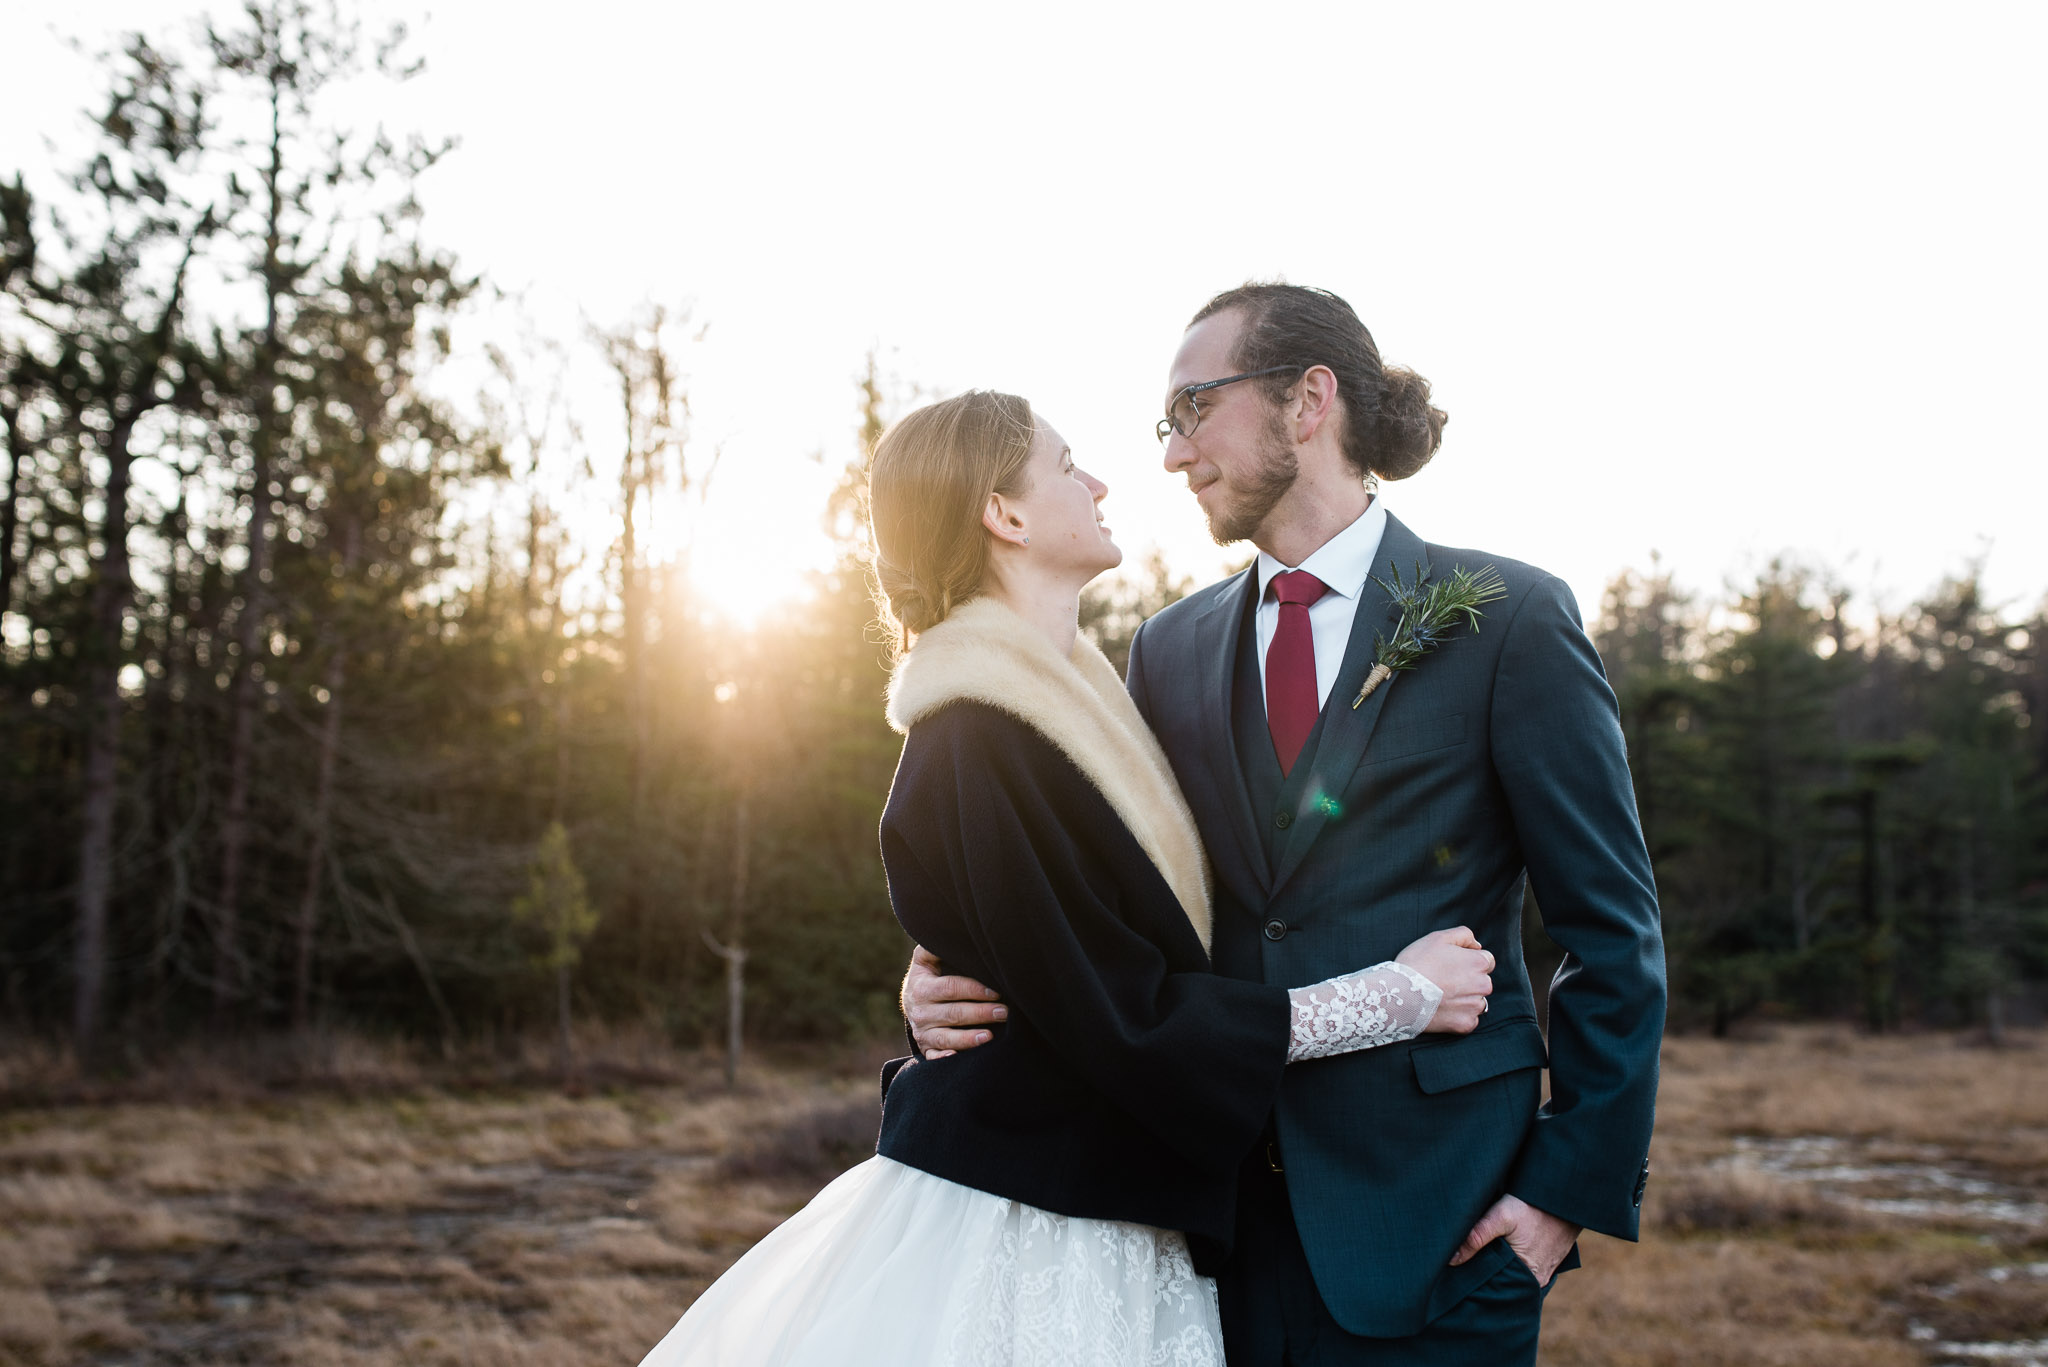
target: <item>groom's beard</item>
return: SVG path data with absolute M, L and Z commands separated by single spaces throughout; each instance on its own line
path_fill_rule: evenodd
M 1259 448 L 1259 463 L 1249 483 L 1240 487 L 1224 480 L 1230 496 L 1210 519 L 1210 534 L 1219 547 L 1253 539 L 1269 515 L 1298 479 L 1298 459 L 1277 414 L 1267 427 Z

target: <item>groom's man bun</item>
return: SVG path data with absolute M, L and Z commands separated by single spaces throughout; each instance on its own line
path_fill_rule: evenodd
M 1448 414 L 1430 404 L 1430 382 L 1409 368 L 1384 365 L 1372 336 L 1346 301 L 1329 291 L 1275 282 L 1251 282 L 1213 297 L 1190 321 L 1190 327 L 1218 313 L 1237 309 L 1245 318 L 1233 361 L 1236 371 L 1249 372 L 1275 367 L 1324 365 L 1334 373 L 1344 405 L 1343 450 L 1358 473 L 1388 480 L 1406 479 L 1427 464 L 1438 448 Z M 1270 400 L 1278 403 L 1299 378 L 1283 374 L 1258 381 Z

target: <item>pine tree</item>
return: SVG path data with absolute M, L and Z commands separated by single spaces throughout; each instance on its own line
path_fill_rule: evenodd
M 136 37 L 119 54 L 106 108 L 94 122 L 94 148 L 72 181 L 79 212 L 57 217 L 53 243 L 39 244 L 36 210 L 18 180 L 5 205 L 7 289 L 26 331 L 7 342 L 7 421 L 11 472 L 7 510 L 7 578 L 12 592 L 13 542 L 24 470 L 34 445 L 57 466 L 56 478 L 89 493 L 75 502 L 81 520 L 93 500 L 101 510 L 91 534 L 89 603 L 76 623 L 78 728 L 83 735 L 75 882 L 72 1031 L 78 1053 L 90 1061 L 97 1049 L 107 968 L 110 907 L 114 897 L 125 707 L 120 678 L 129 658 L 127 621 L 136 590 L 131 551 L 134 464 L 176 441 L 164 417 L 192 407 L 207 361 L 187 329 L 188 286 L 194 258 L 217 228 L 217 208 L 191 185 L 193 166 L 209 133 L 202 91 L 176 62 Z M 27 410 L 36 410 L 40 431 L 31 434 Z
M 572 1004 L 571 981 L 584 945 L 597 928 L 601 917 L 590 902 L 584 878 L 573 859 L 568 832 L 560 822 L 551 822 L 538 844 L 528 870 L 529 889 L 512 903 L 513 919 L 538 939 L 541 947 L 531 956 L 534 966 L 552 976 L 555 993 L 562 1067 L 565 1077 L 573 1070 Z

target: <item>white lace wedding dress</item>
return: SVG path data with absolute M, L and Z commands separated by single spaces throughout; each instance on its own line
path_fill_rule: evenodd
M 1197 1367 L 1224 1367 L 1215 1283 L 1195 1273 L 1182 1234 L 1136 1224 L 1059 1215 L 957 1184 L 877 1155 L 841 1175 L 713 1284 L 644 1360 L 642 1367 Z M 1426 1028 L 1442 995 L 1433 982 L 1405 965 L 1389 963 L 1293 991 L 1290 1063 L 1411 1039 Z

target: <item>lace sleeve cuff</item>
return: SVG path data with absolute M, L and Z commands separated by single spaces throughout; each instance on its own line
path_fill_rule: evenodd
M 1442 990 L 1425 976 L 1406 965 L 1391 961 L 1291 991 L 1292 1017 L 1287 1061 L 1294 1062 L 1328 1057 L 1414 1038 L 1425 1031 L 1442 999 Z

